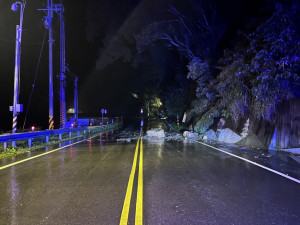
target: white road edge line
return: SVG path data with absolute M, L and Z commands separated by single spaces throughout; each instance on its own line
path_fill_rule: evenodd
M 297 179 L 290 176 L 277 171 L 270 168 L 264 166 L 255 162 L 249 160 L 233 154 L 217 148 L 213 146 L 209 145 L 199 141 L 193 140 L 196 142 L 209 147 L 222 152 L 226 154 L 230 155 L 237 158 L 252 164 L 269 171 L 286 178 L 300 184 L 300 180 Z

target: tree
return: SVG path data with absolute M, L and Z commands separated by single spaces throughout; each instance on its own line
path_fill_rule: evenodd
M 168 13 L 164 19 L 153 23 L 146 27 L 140 34 L 136 36 L 137 48 L 140 53 L 144 51 L 152 43 L 162 41 L 170 48 L 175 49 L 188 59 L 189 62 L 187 66 L 189 72 L 188 73 L 187 78 L 194 80 L 197 86 L 196 95 L 204 97 L 205 99 L 215 97 L 210 93 L 206 93 L 207 89 L 206 88 L 212 78 L 211 73 L 211 69 L 207 59 L 214 53 L 219 40 L 224 30 L 220 24 L 217 25 L 215 5 L 214 1 L 188 1 L 179 11 L 177 7 L 173 6 L 169 7 Z M 182 95 L 185 95 L 189 91 L 180 87 L 170 86 L 169 91 L 169 99 L 165 100 L 168 111 L 172 114 L 176 112 L 180 113 L 182 111 L 178 105 L 183 100 Z M 175 87 L 174 91 L 170 91 L 170 87 Z M 182 92 L 186 90 L 185 94 Z
M 136 36 L 137 48 L 140 53 L 143 52 L 148 45 L 158 40 L 164 40 L 168 47 L 175 48 L 190 60 L 200 57 L 204 58 L 214 51 L 223 32 L 223 28 L 216 23 L 216 13 L 214 1 L 190 1 L 180 10 L 187 11 L 184 13 L 180 12 L 176 7 L 170 6 L 165 19 L 155 22 L 146 27 L 141 33 Z
M 202 105 L 208 105 L 208 115 L 204 115 L 202 120 L 210 115 L 216 115 L 215 111 L 222 112 L 222 116 L 230 117 L 237 121 L 241 118 L 247 116 L 252 115 L 257 118 L 261 118 L 275 123 L 278 105 L 285 100 L 293 98 L 299 84 L 299 56 L 300 51 L 299 32 L 297 25 L 300 21 L 299 17 L 296 12 L 296 5 L 290 6 L 277 5 L 277 8 L 273 15 L 263 24 L 258 27 L 255 32 L 246 37 L 249 42 L 247 46 L 243 41 L 233 49 L 224 52 L 224 55 L 219 62 L 219 66 L 220 72 L 217 77 L 216 81 L 211 82 L 207 87 L 215 93 L 213 102 L 205 103 L 202 99 Z
M 257 116 L 271 121 L 275 119 L 276 111 L 277 106 L 283 101 L 294 97 L 295 86 L 299 81 L 299 64 L 300 42 L 299 29 L 298 25 L 300 21 L 296 8 L 299 9 L 299 5 L 294 5 L 290 7 L 281 5 L 277 5 L 277 9 L 270 19 L 264 24 L 257 29 L 257 31 L 249 36 L 251 41 L 250 46 L 247 52 L 251 58 L 248 70 L 251 86 L 252 102 L 251 106 L 253 114 Z
M 244 115 L 243 110 L 246 108 L 250 113 L 258 118 L 262 118 L 270 121 L 274 121 L 276 114 L 276 108 L 282 101 L 290 99 L 294 96 L 295 86 L 299 80 L 299 53 L 300 48 L 299 37 L 299 29 L 296 25 L 300 22 L 295 10 L 296 6 L 288 7 L 281 5 L 277 5 L 277 9 L 267 22 L 258 27 L 256 31 L 249 36 L 250 44 L 246 51 L 242 54 L 235 57 L 235 61 L 227 66 L 232 67 L 236 61 L 240 62 L 234 75 L 229 76 L 231 84 L 239 91 L 231 105 L 231 114 L 237 114 Z M 224 77 L 219 76 L 220 80 L 225 81 Z M 239 104 L 235 103 L 240 100 Z

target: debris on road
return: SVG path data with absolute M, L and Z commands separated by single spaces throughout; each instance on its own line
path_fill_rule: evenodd
M 163 129 L 157 128 L 149 130 L 147 132 L 147 137 L 150 138 L 163 138 L 165 137 L 165 133 Z
M 199 134 L 194 132 L 186 131 L 184 131 L 183 136 L 185 138 L 195 138 L 199 136 Z
M 205 134 L 207 138 L 207 139 L 212 140 L 217 140 L 217 137 L 214 131 L 211 129 L 212 130 L 208 130 Z
M 231 130 L 232 129 L 227 128 L 226 129 L 222 129 L 219 134 L 218 141 L 224 142 L 227 143 L 236 143 L 244 138 L 242 138 L 242 137 Z
M 131 142 L 131 138 L 121 138 L 116 140 L 119 142 Z

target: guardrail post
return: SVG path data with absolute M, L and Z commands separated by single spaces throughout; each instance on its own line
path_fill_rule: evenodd
M 3 152 L 6 152 L 7 150 L 7 145 L 8 147 L 7 142 L 4 142 L 3 145 Z
M 86 130 L 83 131 L 84 135 L 86 134 Z
M 88 131 L 90 135 L 90 131 L 92 130 L 88 130 Z
M 50 142 L 49 141 L 49 136 L 46 136 L 46 143 Z
M 62 138 L 62 134 L 59 134 L 59 140 L 63 139 Z
M 16 146 L 16 141 L 12 141 L 12 147 L 15 148 Z
M 78 131 L 77 134 L 77 136 L 80 136 L 80 131 Z
M 72 138 L 72 132 L 69 132 L 69 138 Z
M 32 147 L 32 139 L 28 139 L 28 147 Z

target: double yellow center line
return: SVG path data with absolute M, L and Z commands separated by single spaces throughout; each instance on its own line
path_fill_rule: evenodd
M 120 225 L 127 225 L 128 221 L 129 211 L 134 179 L 136 168 L 139 149 L 140 149 L 139 157 L 139 166 L 138 179 L 137 196 L 136 203 L 135 224 L 138 225 L 142 225 L 143 223 L 143 145 L 142 138 L 139 138 L 136 146 L 134 158 L 130 176 L 129 178 L 128 185 L 125 198 L 121 217 L 120 221 Z M 140 144 L 140 148 L 139 147 Z

